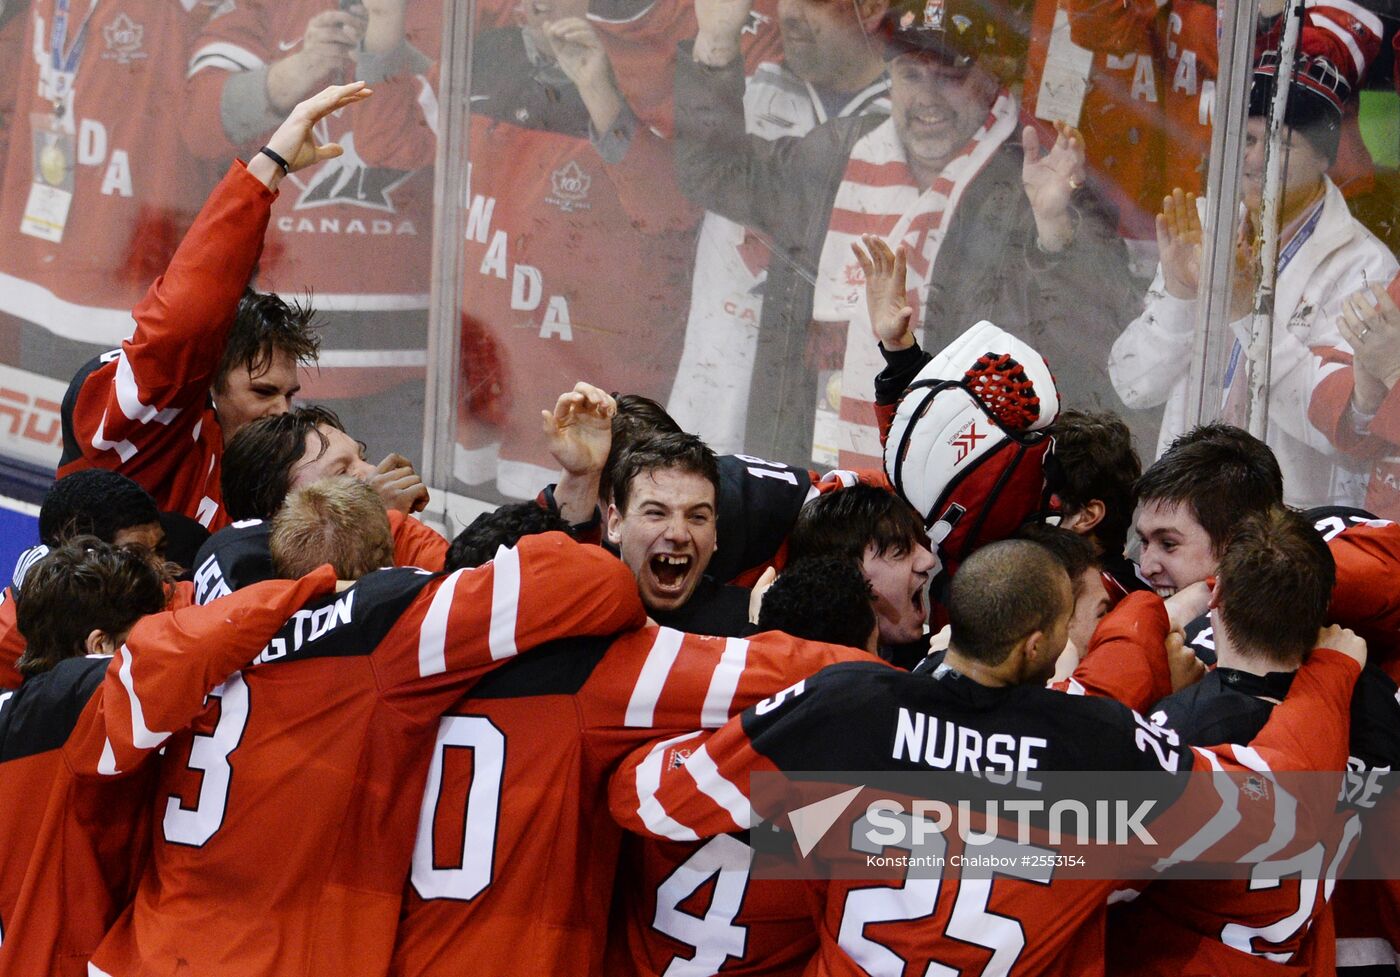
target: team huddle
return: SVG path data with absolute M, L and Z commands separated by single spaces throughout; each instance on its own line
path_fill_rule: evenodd
M 246 290 L 282 177 L 340 152 L 315 140 L 316 122 L 371 95 L 361 82 L 302 101 L 251 162 L 234 164 L 135 315 L 133 337 L 79 370 L 64 401 L 64 460 L 40 513 L 40 545 L 22 556 L 0 611 L 0 977 L 179 975 L 850 975 L 1321 974 L 1398 959 L 1400 887 L 1344 877 L 1351 862 L 1384 863 L 1392 825 L 1376 774 L 1400 764 L 1400 527 L 1357 509 L 1292 510 L 1275 453 L 1240 428 L 1217 422 L 1184 432 L 1144 471 L 1120 417 L 1063 406 L 1052 367 L 1035 347 L 986 320 L 931 355 L 907 333 L 903 252 L 868 234 L 854 243 L 886 365 L 872 380 L 883 467 L 826 473 L 712 450 L 653 401 L 580 382 L 541 413 L 542 438 L 560 473 L 537 497 L 483 514 L 450 541 L 418 519 L 429 493 L 404 455 L 373 463 L 331 410 L 293 404 L 298 364 L 317 355 L 309 310 Z M 993 878 L 895 873 L 875 881 L 755 878 L 751 832 L 769 816 L 755 773 L 991 771 L 1233 773 L 1267 782 L 1268 818 L 1244 817 L 1241 795 L 1170 808 L 1154 825 L 1195 858 L 1243 861 L 1255 874 L 1230 880 L 1064 878 L 1051 859 L 1014 862 Z M 1352 777 L 1321 800 L 1289 797 L 1274 775 L 1298 770 Z M 1031 855 L 1012 830 L 998 852 Z

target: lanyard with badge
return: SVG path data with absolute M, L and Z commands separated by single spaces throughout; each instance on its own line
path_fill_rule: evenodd
M 70 0 L 54 0 L 54 16 L 49 38 L 50 56 L 44 75 L 43 94 L 53 103 L 51 112 L 31 113 L 32 151 L 32 184 L 19 230 L 23 233 L 56 243 L 61 242 L 74 192 L 75 128 L 71 115 L 75 79 L 98 0 L 89 0 L 87 12 L 74 30 L 71 21 Z
M 1244 395 L 1248 384 L 1240 384 L 1237 390 L 1234 382 L 1242 355 L 1242 344 L 1236 339 L 1233 344 L 1225 375 L 1221 419 L 1227 423 L 1244 426 Z M 1320 202 L 1279 255 L 1277 265 L 1277 275 L 1280 276 L 1296 254 L 1316 230 L 1322 214 L 1324 204 Z

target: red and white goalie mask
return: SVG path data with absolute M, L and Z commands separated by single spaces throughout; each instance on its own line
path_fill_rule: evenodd
M 933 357 L 901 397 L 886 443 L 884 465 L 894 489 L 921 514 L 943 568 L 950 572 L 977 547 L 1011 536 L 1030 515 L 1047 508 L 1043 460 L 1054 444 L 1047 430 L 1059 413 L 1059 398 L 1054 379 L 1044 358 L 1025 342 L 985 320 L 976 324 Z

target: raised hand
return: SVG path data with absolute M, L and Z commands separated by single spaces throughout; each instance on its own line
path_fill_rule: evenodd
M 1168 293 L 1178 299 L 1190 300 L 1196 298 L 1200 277 L 1203 231 L 1196 205 L 1196 195 L 1177 188 L 1163 200 L 1163 208 L 1156 218 L 1156 232 L 1165 287 Z
M 872 329 L 877 340 L 889 351 L 909 348 L 916 343 L 910 327 L 914 310 L 907 302 L 907 252 L 903 243 L 893 252 L 884 240 L 875 235 L 862 235 L 861 243 L 852 243 L 852 249 L 864 274 L 867 306 Z
M 1076 129 L 1062 122 L 1056 122 L 1056 141 L 1048 151 L 1043 152 L 1039 134 L 1033 126 L 1024 127 L 1022 134 L 1023 158 L 1022 183 L 1036 220 L 1040 247 L 1049 252 L 1061 251 L 1073 241 L 1074 227 L 1070 204 L 1074 193 L 1085 183 L 1085 150 L 1083 138 Z
M 552 21 L 543 30 L 550 41 L 559 66 L 580 89 L 596 86 L 613 84 L 610 61 L 595 31 L 587 21 L 580 17 L 571 17 Z
M 565 472 L 577 476 L 601 472 L 611 446 L 611 421 L 616 412 L 616 402 L 608 393 L 581 380 L 573 390 L 560 395 L 553 411 L 542 410 L 542 427 L 547 439 L 550 453 Z
M 290 173 L 322 161 L 340 156 L 344 150 L 336 143 L 319 145 L 315 142 L 314 126 L 332 112 L 370 97 L 372 92 L 363 81 L 345 85 L 333 85 L 297 104 L 288 117 L 268 140 L 267 146 L 287 161 Z M 264 154 L 257 154 L 248 164 L 249 172 L 274 190 L 283 175 L 281 169 Z
M 364 0 L 364 7 L 368 20 L 365 29 L 363 45 L 367 53 L 384 55 L 403 42 L 405 35 L 406 0 Z
M 319 85 L 339 71 L 353 67 L 352 56 L 364 37 L 367 23 L 364 8 L 357 5 L 354 10 L 330 9 L 316 14 L 308 21 L 300 46 L 290 55 L 274 62 L 269 68 L 267 90 L 270 102 L 277 109 L 285 111 L 312 92 Z
M 694 9 L 698 27 L 693 56 L 697 62 L 718 67 L 729 64 L 739 53 L 739 42 L 742 30 L 749 18 L 753 0 L 695 0 Z
M 1390 391 L 1400 379 L 1400 310 L 1385 288 L 1374 284 L 1344 298 L 1342 305 L 1342 314 L 1337 323 L 1339 331 L 1353 349 L 1354 382 L 1353 401 L 1357 408 L 1367 414 L 1374 414 Z

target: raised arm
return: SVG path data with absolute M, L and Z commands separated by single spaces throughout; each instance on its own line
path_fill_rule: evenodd
M 617 408 L 616 401 L 603 390 L 580 380 L 573 389 L 560 395 L 553 411 L 542 410 L 542 427 L 550 453 L 562 470 L 553 492 L 553 499 L 560 516 L 572 526 L 593 521 L 598 509 L 601 475 L 612 444 L 611 424 Z
M 264 581 L 205 605 L 164 612 L 140 620 L 110 664 L 101 686 L 64 746 L 65 757 L 72 771 L 83 776 L 112 777 L 132 772 L 173 733 L 186 727 L 201 711 L 208 693 L 255 658 L 293 614 L 311 599 L 331 593 L 336 585 L 335 573 L 327 565 L 298 581 Z
M 121 466 L 139 466 L 142 441 L 158 435 L 181 410 L 202 407 L 216 376 L 236 310 L 260 252 L 273 198 L 284 174 L 280 166 L 265 154 L 258 154 L 245 166 L 236 162 L 211 196 L 162 277 L 156 280 L 133 314 L 137 327 L 115 358 L 101 366 L 84 384 L 72 412 L 73 437 L 85 457 L 93 462 L 115 451 Z M 318 145 L 312 131 L 316 123 L 330 113 L 365 99 L 370 93 L 363 83 L 328 88 L 297 106 L 267 142 L 270 149 L 282 157 L 292 172 L 342 154 L 338 144 Z
M 417 712 L 441 710 L 486 671 L 546 642 L 568 637 L 608 635 L 642 626 L 646 618 L 633 575 L 622 562 L 599 547 L 577 543 L 561 532 L 553 532 L 522 538 L 515 548 L 501 548 L 493 560 L 478 568 L 458 570 L 431 586 L 398 620 L 392 637 L 385 640 L 371 658 L 380 687 L 389 699 Z

